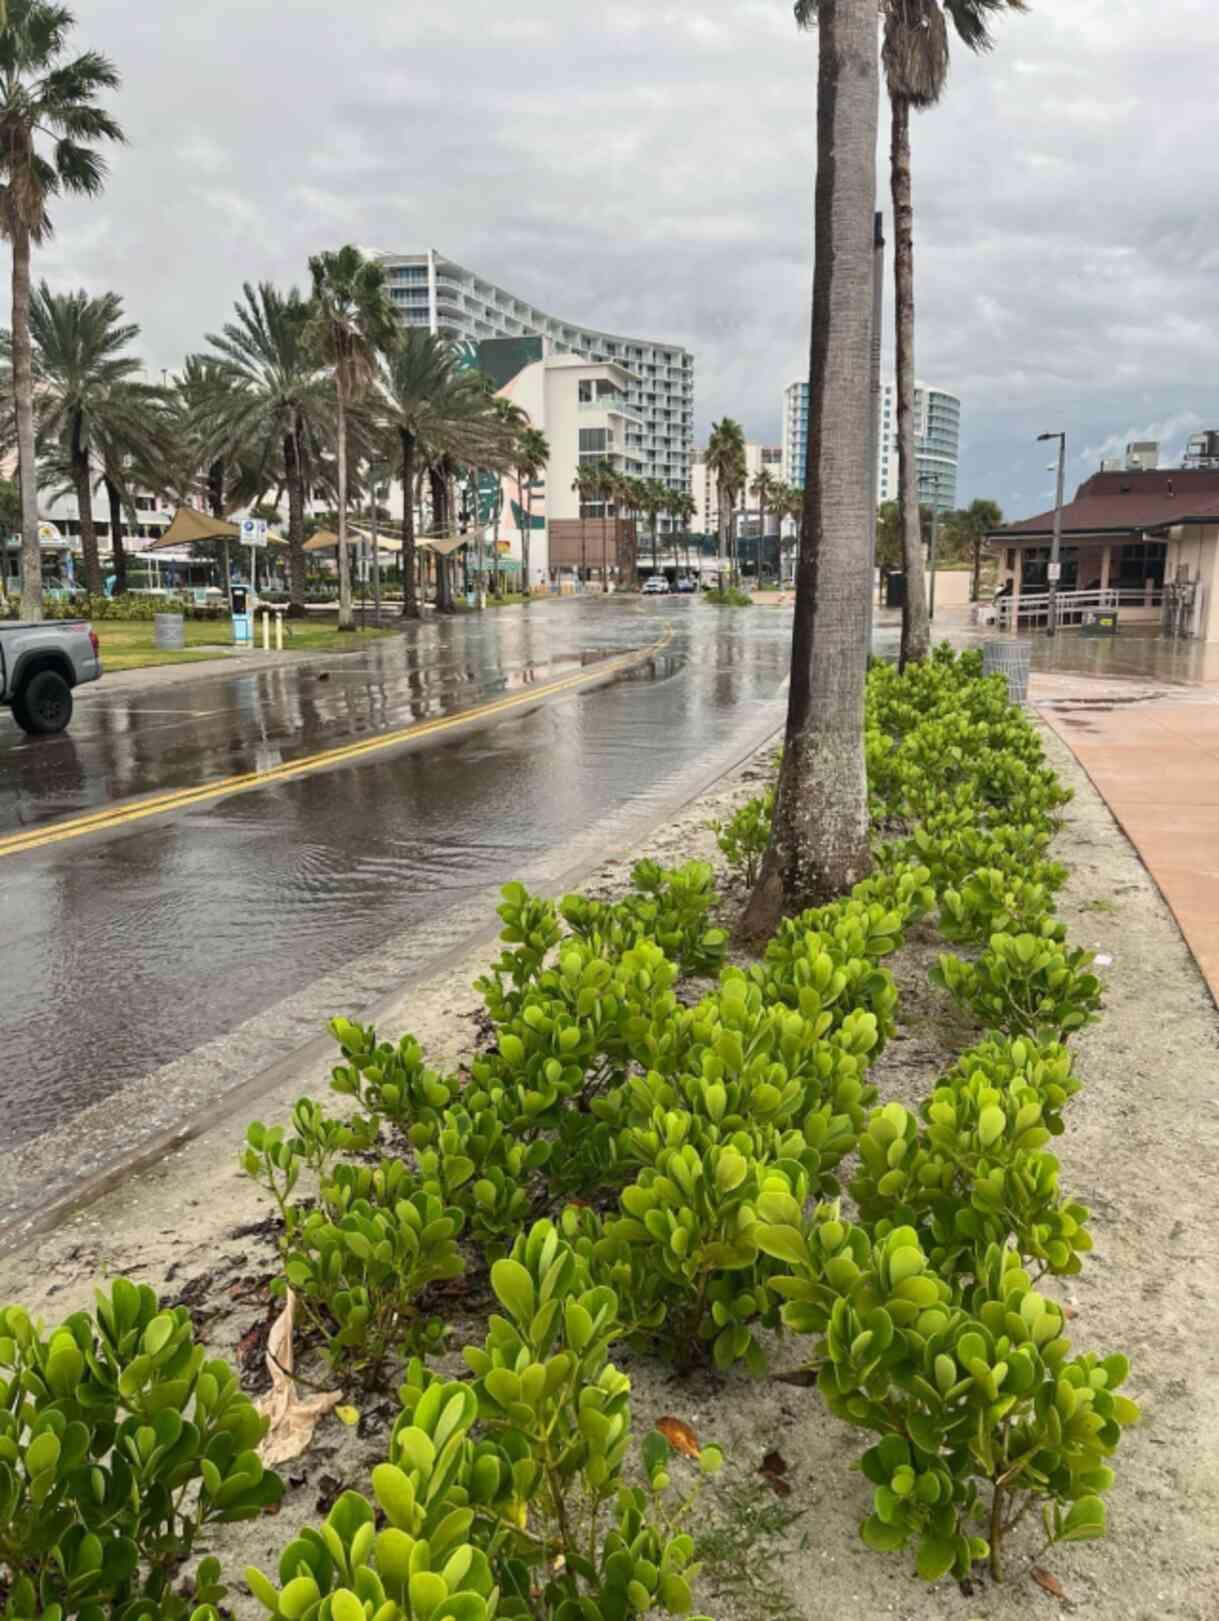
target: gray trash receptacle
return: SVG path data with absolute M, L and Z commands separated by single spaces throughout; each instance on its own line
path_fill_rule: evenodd
M 1006 676 L 1009 700 L 1014 704 L 1024 704 L 1027 700 L 1031 658 L 1031 646 L 1028 641 L 1012 639 L 988 641 L 983 648 L 983 675 L 1001 674 Z
M 184 616 L 179 613 L 157 613 L 154 617 L 154 645 L 156 649 L 168 651 L 185 649 L 184 625 Z

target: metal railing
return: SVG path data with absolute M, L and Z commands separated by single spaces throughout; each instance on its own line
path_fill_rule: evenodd
M 1124 609 L 1160 610 L 1163 600 L 1163 587 L 1150 584 L 1140 588 L 1110 588 L 1085 591 L 1058 591 L 1056 601 L 1057 620 L 1060 627 L 1081 625 L 1089 613 L 1120 611 Z M 996 627 L 1009 630 L 1013 627 L 1013 609 L 1015 626 L 1042 626 L 1048 624 L 1050 595 L 1048 589 L 995 599 Z

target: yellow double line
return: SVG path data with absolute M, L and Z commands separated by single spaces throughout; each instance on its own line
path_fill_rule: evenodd
M 413 740 L 451 730 L 603 679 L 657 654 L 672 640 L 672 624 L 666 624 L 664 635 L 653 646 L 599 664 L 582 673 L 535 687 L 458 713 L 332 749 L 262 771 L 231 776 L 211 783 L 61 821 L 52 825 L 0 839 L 0 858 L 25 852 L 229 796 L 296 779 L 322 769 L 354 761 Z

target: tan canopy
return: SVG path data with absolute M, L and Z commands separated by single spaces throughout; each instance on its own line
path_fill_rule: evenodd
M 146 549 L 150 551 L 182 546 L 189 543 L 224 539 L 237 540 L 240 536 L 240 529 L 238 525 L 222 518 L 217 518 L 188 506 L 179 506 L 169 527 L 158 540 L 149 544 Z
M 338 537 L 335 532 L 328 530 L 321 530 L 305 543 L 305 550 L 312 552 L 336 550 L 338 545 Z M 379 551 L 398 551 L 402 549 L 402 540 L 390 535 L 378 535 L 376 544 Z M 347 544 L 350 546 L 365 542 L 372 546 L 372 536 L 361 530 L 349 528 Z
M 223 518 L 218 518 L 188 506 L 179 506 L 169 527 L 158 540 L 149 544 L 145 549 L 150 551 L 173 548 L 196 542 L 228 540 L 241 544 L 241 532 L 239 524 Z M 268 540 L 276 544 L 286 544 L 282 536 L 269 533 Z

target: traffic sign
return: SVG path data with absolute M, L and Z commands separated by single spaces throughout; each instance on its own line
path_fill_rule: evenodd
M 1056 584 L 1060 581 L 1062 568 L 1061 563 L 1050 562 L 1047 566 L 1047 576 L 1049 583 Z
M 241 544 L 256 547 L 265 547 L 268 542 L 268 524 L 266 520 L 251 518 L 247 517 L 241 520 Z

